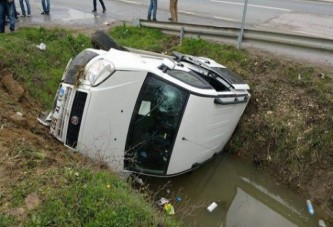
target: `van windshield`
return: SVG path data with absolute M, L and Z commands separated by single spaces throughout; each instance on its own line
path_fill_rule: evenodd
M 125 169 L 155 175 L 163 175 L 166 173 L 168 164 L 171 154 L 178 129 L 189 94 L 184 90 L 157 78 L 149 74 L 141 90 L 136 104 L 131 123 L 126 145 L 125 158 Z

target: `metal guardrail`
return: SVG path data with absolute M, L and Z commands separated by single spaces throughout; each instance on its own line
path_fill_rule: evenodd
M 299 47 L 305 49 L 313 49 L 323 51 L 333 52 L 333 39 L 319 37 L 309 36 L 294 34 L 280 33 L 276 32 L 259 30 L 249 29 L 245 29 L 243 36 L 243 42 L 249 43 L 253 42 L 257 42 L 272 43 L 282 45 L 287 47 L 294 46 Z M 212 39 L 216 40 L 233 41 L 236 43 L 240 32 L 240 28 L 230 27 L 221 27 L 202 25 L 198 25 L 182 23 L 176 23 L 153 21 L 141 20 L 138 22 L 139 26 L 162 29 L 162 31 L 175 34 L 180 34 L 181 39 L 183 35 L 185 36 L 196 36 L 204 38 Z

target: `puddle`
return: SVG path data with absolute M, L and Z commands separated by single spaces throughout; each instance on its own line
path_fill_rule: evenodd
M 184 221 L 189 226 L 244 226 L 248 227 L 279 226 L 318 226 L 319 219 L 325 219 L 325 213 L 317 207 L 313 216 L 308 213 L 306 205 L 306 199 L 278 182 L 262 169 L 256 169 L 252 164 L 233 156 L 222 154 L 197 170 L 191 173 L 168 179 L 160 178 L 149 178 L 145 180 L 156 193 L 156 199 L 163 197 L 170 199 L 171 204 L 175 207 L 176 215 Z M 207 207 L 214 202 L 218 205 L 212 212 L 207 211 Z

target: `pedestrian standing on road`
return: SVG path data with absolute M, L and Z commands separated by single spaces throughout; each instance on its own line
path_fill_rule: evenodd
M 6 0 L 0 0 L 0 33 L 4 33 L 5 29 L 5 25 L 6 11 L 5 13 L 6 9 Z
M 41 0 L 43 11 L 41 14 L 44 15 L 49 15 L 50 13 L 50 0 Z
M 5 32 L 5 28 L 6 14 L 8 15 L 9 21 L 9 27 L 11 32 L 14 32 L 15 30 L 15 13 L 14 4 L 14 0 L 0 0 L 0 33 L 4 33 Z
M 178 0 L 170 0 L 169 10 L 170 10 L 171 17 L 171 21 L 174 22 L 178 22 L 178 7 L 177 9 Z
M 150 0 L 150 4 L 148 8 L 148 12 L 147 19 L 149 20 L 153 19 L 153 21 L 156 21 L 157 5 L 157 0 Z M 152 19 L 151 17 L 152 15 Z
M 16 7 L 15 0 L 13 2 L 14 11 L 14 15 L 17 22 L 19 21 L 18 18 L 19 14 L 20 15 L 17 11 Z
M 22 14 L 21 16 L 24 17 L 28 16 L 29 18 L 31 15 L 30 1 L 29 0 L 23 0 L 19 0 Z M 24 3 L 24 1 L 25 1 L 26 6 L 27 10 L 27 15 L 26 13 Z
M 93 8 L 92 12 L 95 13 L 97 12 L 97 0 L 93 0 Z M 106 8 L 104 3 L 103 0 L 99 0 L 100 3 L 102 7 L 103 11 L 101 12 L 105 13 L 106 12 Z

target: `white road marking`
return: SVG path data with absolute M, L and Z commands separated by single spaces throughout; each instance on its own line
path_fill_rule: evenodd
M 224 20 L 229 21 L 235 22 L 239 22 L 239 20 L 238 20 L 227 18 L 217 16 L 213 16 L 214 19 Z
M 122 0 L 120 2 L 130 3 L 130 4 L 143 5 L 141 3 L 132 1 Z
M 183 11 L 177 11 L 180 13 L 192 15 L 196 15 L 198 16 L 201 14 L 193 13 L 195 12 Z
M 304 3 L 315 4 L 332 4 L 332 1 L 330 0 L 313 1 L 305 0 L 295 0 L 295 1 Z
M 286 9 L 282 8 L 272 7 L 260 5 L 248 4 L 248 7 L 252 7 L 261 8 L 275 10 L 290 12 L 291 11 L 290 9 Z M 225 1 L 217 0 L 211 0 L 212 2 L 216 2 L 226 4 L 238 5 L 242 6 L 245 4 L 241 3 L 238 3 Z
M 179 12 L 184 14 L 197 16 L 202 17 L 207 17 L 207 15 L 200 14 L 187 11 L 179 11 Z M 216 16 L 211 16 L 210 18 L 218 19 L 219 20 L 223 20 L 235 22 L 237 22 L 239 21 L 234 19 L 222 17 Z

